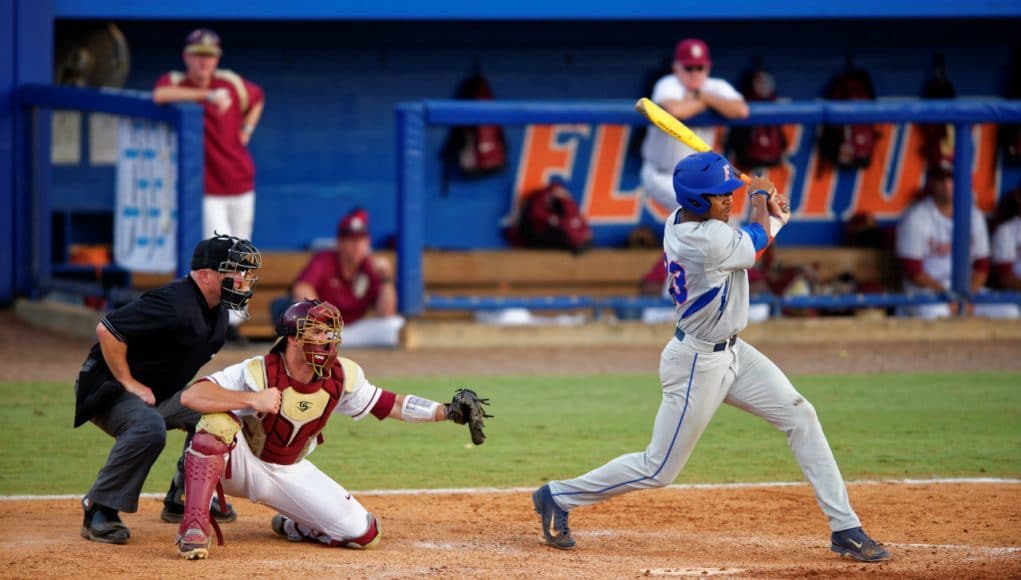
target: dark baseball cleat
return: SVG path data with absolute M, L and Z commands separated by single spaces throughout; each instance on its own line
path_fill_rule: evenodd
M 196 527 L 187 529 L 184 534 L 178 536 L 177 542 L 179 555 L 186 560 L 193 560 L 206 559 L 208 556 L 211 539 L 204 531 Z
M 889 560 L 892 556 L 880 543 L 873 540 L 865 533 L 861 527 L 858 527 L 831 533 L 831 550 L 841 556 L 864 562 L 880 562 Z
M 214 495 L 210 510 L 210 516 L 215 519 L 218 523 L 229 523 L 236 520 L 237 515 L 231 504 L 228 501 L 226 511 L 220 509 L 219 499 Z M 180 523 L 183 517 L 184 509 L 183 503 L 169 502 L 164 500 L 164 506 L 160 516 L 161 520 L 168 523 Z
M 84 515 L 83 522 L 80 532 L 82 537 L 91 541 L 114 544 L 126 544 L 130 536 L 130 531 L 120 518 L 116 510 L 94 503 L 87 497 L 82 500 Z
M 297 542 L 304 541 L 304 536 L 300 535 L 294 528 L 292 523 L 291 529 L 295 533 L 288 533 L 287 528 L 290 527 L 286 525 L 292 520 L 283 514 L 277 514 L 270 523 L 270 526 L 278 536 L 283 536 L 293 542 Z
M 566 550 L 571 549 L 575 546 L 575 542 L 571 535 L 568 523 L 568 512 L 560 508 L 555 502 L 548 484 L 537 489 L 532 496 L 535 511 L 540 515 L 544 537 L 548 544 L 558 549 Z M 551 523 L 553 529 L 558 533 L 554 536 L 551 532 Z

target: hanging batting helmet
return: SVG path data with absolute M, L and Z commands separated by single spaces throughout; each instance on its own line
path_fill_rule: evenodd
M 673 185 L 677 202 L 684 210 L 699 216 L 705 216 L 710 206 L 707 196 L 728 194 L 744 185 L 743 181 L 734 176 L 734 172 L 726 158 L 714 151 L 691 154 L 677 163 L 673 175 Z
M 327 378 L 331 376 L 332 368 L 337 357 L 343 328 L 343 320 L 340 311 L 330 302 L 306 299 L 292 304 L 281 316 L 276 325 L 276 334 L 283 338 L 293 336 L 301 346 L 307 363 L 322 377 Z

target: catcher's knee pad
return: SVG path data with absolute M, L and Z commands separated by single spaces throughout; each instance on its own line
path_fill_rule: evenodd
M 369 524 L 369 528 L 363 535 L 353 538 L 346 538 L 339 543 L 343 547 L 354 549 L 370 549 L 376 546 L 381 539 L 381 525 L 378 519 L 370 513 L 368 514 Z
M 240 429 L 240 425 L 237 419 L 233 414 L 225 413 L 204 414 L 200 419 L 196 426 L 196 439 L 203 433 L 214 437 L 228 447 L 234 443 L 236 435 Z M 216 453 L 225 453 L 226 450 L 213 452 Z M 195 447 L 195 440 L 193 440 L 192 447 Z

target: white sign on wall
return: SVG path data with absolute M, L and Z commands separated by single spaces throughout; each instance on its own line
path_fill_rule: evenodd
M 91 113 L 89 117 L 89 160 L 92 165 L 115 165 L 118 160 L 118 129 L 120 117 L 102 113 Z
M 81 161 L 81 113 L 77 111 L 61 110 L 53 110 L 51 117 L 51 164 L 56 165 L 78 165 Z
M 176 267 L 177 201 L 177 144 L 176 135 L 167 124 L 123 117 L 118 122 L 117 152 L 116 212 L 114 222 L 114 259 L 117 265 L 132 271 L 156 273 L 173 272 Z

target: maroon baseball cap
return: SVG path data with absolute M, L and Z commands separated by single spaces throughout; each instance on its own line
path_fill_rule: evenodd
M 707 67 L 711 65 L 710 55 L 708 45 L 700 39 L 692 38 L 681 40 L 677 45 L 675 51 L 675 60 L 683 66 L 702 66 Z
M 352 211 L 343 217 L 338 224 L 337 233 L 338 238 L 362 236 L 369 236 L 368 221 L 369 217 L 366 210 L 359 208 Z
M 222 53 L 220 38 L 217 33 L 209 29 L 201 28 L 191 32 L 186 39 L 185 46 L 185 53 L 190 54 L 209 56 L 220 56 Z

